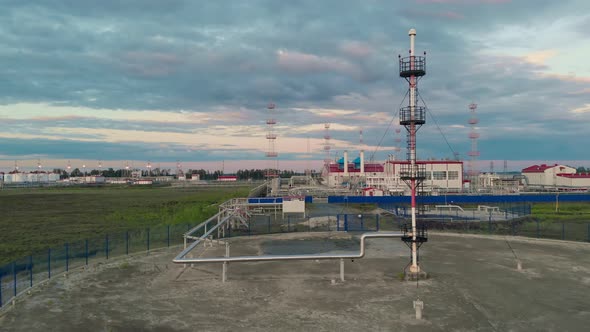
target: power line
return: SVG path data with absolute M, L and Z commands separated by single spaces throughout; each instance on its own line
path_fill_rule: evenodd
M 455 156 L 455 152 L 454 150 L 448 141 L 444 133 L 440 127 L 434 116 L 427 105 L 425 101 L 422 97 L 421 94 L 418 94 L 418 95 L 424 104 L 427 111 L 431 118 L 435 124 L 435 125 L 441 134 L 441 135 L 449 148 L 453 154 L 453 156 Z
M 390 129 L 392 124 L 395 119 L 395 117 L 394 115 L 389 123 L 384 133 L 372 154 L 371 153 L 370 160 L 375 160 L 373 159 L 377 151 L 381 146 L 382 143 L 384 139 L 388 133 L 389 129 Z M 397 109 L 398 109 L 398 111 L 397 115 L 399 116 L 399 110 L 402 104 L 403 104 L 409 93 L 409 91 L 407 91 L 404 97 L 400 103 Z

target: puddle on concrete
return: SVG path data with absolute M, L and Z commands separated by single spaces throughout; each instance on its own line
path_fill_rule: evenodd
M 358 240 L 344 239 L 292 239 L 288 240 L 273 240 L 265 241 L 260 244 L 264 255 L 287 255 L 324 253 L 338 251 L 346 251 L 355 252 L 359 250 L 359 244 Z

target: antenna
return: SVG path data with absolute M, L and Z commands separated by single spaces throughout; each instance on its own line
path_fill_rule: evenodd
M 331 141 L 330 130 L 330 123 L 325 123 L 324 126 L 324 144 L 323 148 L 326 155 L 325 159 L 324 160 L 325 165 L 329 165 L 331 162 L 331 155 L 330 157 L 331 146 L 330 139 Z
M 363 142 L 363 132 L 362 127 L 359 131 L 359 143 L 362 148 Z
M 411 246 L 411 255 L 412 259 L 409 271 L 410 278 L 417 280 L 424 273 L 418 263 L 418 249 L 423 242 L 426 242 L 425 230 L 422 228 L 419 235 L 416 223 L 416 203 L 417 189 L 426 177 L 426 172 L 425 165 L 417 163 L 416 146 L 416 140 L 417 132 L 425 122 L 425 106 L 417 106 L 418 96 L 418 80 L 425 75 L 425 56 L 416 56 L 414 49 L 416 30 L 412 29 L 408 32 L 410 39 L 410 45 L 409 56 L 403 58 L 399 55 L 399 75 L 407 81 L 409 85 L 408 93 L 409 97 L 409 105 L 400 109 L 399 114 L 400 125 L 404 126 L 408 132 L 407 151 L 407 163 L 401 164 L 399 173 L 402 180 L 410 187 L 411 193 L 411 231 L 405 230 L 402 240 L 409 246 Z
M 477 182 L 476 178 L 479 172 L 476 169 L 475 163 L 477 158 L 481 155 L 477 149 L 477 141 L 480 136 L 476 131 L 476 126 L 479 121 L 476 115 L 477 104 L 471 103 L 469 106 L 471 116 L 468 122 L 471 126 L 471 130 L 468 136 L 471 141 L 471 151 L 467 152 L 470 158 L 468 166 L 468 176 L 471 180 L 470 187 L 473 190 Z
M 266 121 L 267 131 L 266 138 L 268 142 L 268 149 L 266 153 L 266 158 L 268 158 L 268 165 L 266 177 L 270 179 L 277 176 L 278 166 L 273 171 L 272 164 L 272 160 L 278 157 L 278 153 L 275 150 L 275 144 L 277 136 L 274 132 L 274 126 L 276 125 L 277 121 L 275 117 L 275 113 L 276 105 L 271 102 L 267 105 L 268 117 Z M 278 160 L 276 164 L 278 165 Z

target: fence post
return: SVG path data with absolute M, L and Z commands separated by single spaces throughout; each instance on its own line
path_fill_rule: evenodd
M 271 231 L 271 217 L 269 214 L 268 219 L 268 232 L 270 235 Z
M 587 239 L 589 243 L 590 241 L 590 223 L 588 224 L 587 225 Z
M 150 229 L 148 226 L 147 231 L 147 250 L 149 254 L 150 246 Z
M 167 247 L 170 247 L 170 225 L 167 225 Z M 219 234 L 219 231 L 218 232 Z
M 249 218 L 248 223 L 248 234 L 250 237 L 251 233 L 251 221 Z
M 13 280 L 14 294 L 15 299 L 17 295 L 17 276 L 16 265 L 16 261 L 14 261 L 13 264 Z
M 65 245 L 65 262 L 66 272 L 70 271 L 69 270 L 69 245 L 67 242 Z
M 380 227 L 379 223 L 380 219 L 380 218 L 379 214 L 376 214 L 376 231 L 379 231 Z
M 108 261 L 109 258 L 109 241 L 108 234 L 106 234 L 105 239 L 105 256 Z
M 85 239 L 85 264 L 88 265 L 89 255 L 88 239 Z
M 565 223 L 562 222 L 562 240 L 565 240 Z
M 336 219 L 336 227 L 337 225 L 336 230 L 339 231 L 340 231 L 340 214 L 337 214 Z
M 29 271 L 30 283 L 30 287 L 34 286 L 33 285 L 33 259 L 31 254 L 29 257 Z M 1 281 L 0 283 L 0 289 L 1 287 Z M 0 305 L 1 307 L 1 303 Z
M 344 231 L 348 231 L 348 214 L 344 214 Z
M 47 259 L 48 265 L 47 265 L 48 267 L 48 279 L 52 278 L 51 277 L 51 248 L 48 248 L 48 261 Z
M 2 277 L 3 277 L 1 273 L 0 274 L 0 309 L 3 305 L 2 296 Z
M 125 240 L 126 238 L 126 255 L 129 255 L 129 233 L 130 232 L 126 231 Z

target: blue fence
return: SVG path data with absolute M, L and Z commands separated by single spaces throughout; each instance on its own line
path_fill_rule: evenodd
M 420 196 L 418 200 L 420 204 L 459 204 L 510 203 L 524 203 L 547 202 L 555 202 L 557 198 L 556 194 L 526 194 L 524 195 L 454 195 L 432 196 Z M 339 203 L 343 204 L 348 203 L 366 203 L 389 204 L 395 203 L 400 204 L 410 204 L 410 196 L 328 196 L 328 203 Z M 560 193 L 558 196 L 559 202 L 590 202 L 590 194 L 568 194 Z
M 183 234 L 197 224 L 180 224 L 178 225 L 167 225 L 106 235 L 101 237 L 66 243 L 62 246 L 53 248 L 19 259 L 0 267 L 0 307 L 4 306 L 17 296 L 33 286 L 74 269 L 100 261 L 105 261 L 116 256 L 120 256 L 143 252 L 147 253 L 151 250 L 183 244 Z

